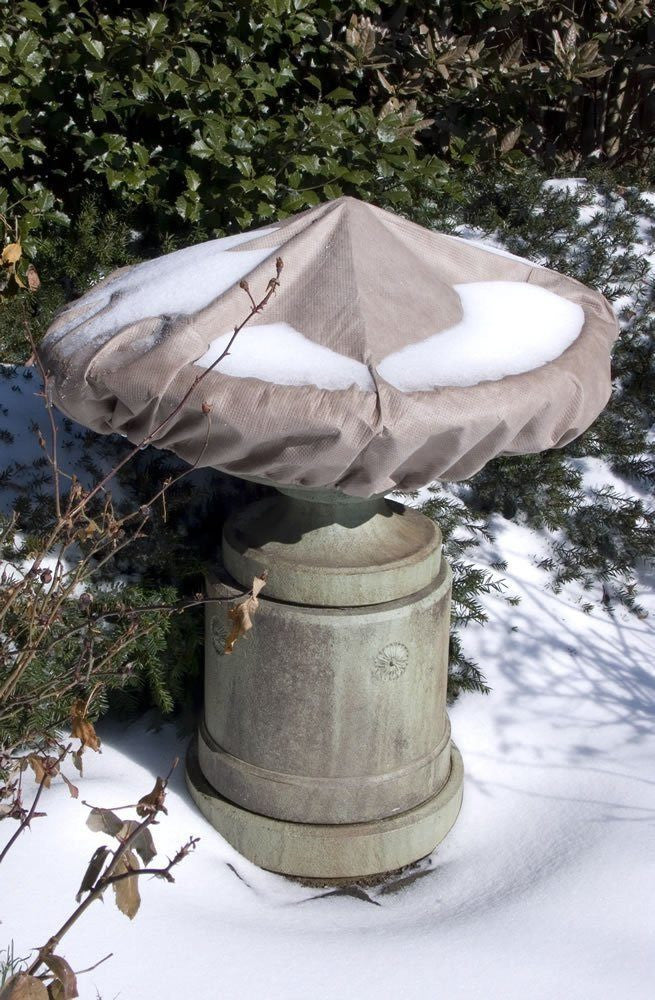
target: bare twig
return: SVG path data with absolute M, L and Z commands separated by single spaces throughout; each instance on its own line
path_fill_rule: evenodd
M 23 302 L 22 307 L 23 323 L 30 346 L 44 386 L 43 397 L 48 415 L 52 438 L 52 445 L 50 450 L 47 454 L 53 470 L 55 511 L 57 519 L 61 519 L 61 492 L 60 473 L 58 463 L 58 430 L 52 406 L 48 397 L 49 385 L 47 374 L 39 356 L 37 348 L 28 320 Z
M 176 853 L 166 866 L 159 868 L 148 868 L 132 869 L 129 871 L 110 876 L 104 879 L 106 886 L 112 885 L 135 875 L 139 876 L 150 875 L 156 877 L 160 877 L 170 882 L 174 882 L 174 878 L 170 873 L 172 868 L 178 864 L 195 848 L 200 839 L 199 837 L 191 837 Z
M 154 441 L 158 435 L 183 408 L 193 394 L 196 389 L 207 377 L 229 354 L 230 350 L 238 335 L 248 322 L 267 305 L 279 286 L 279 279 L 283 266 L 282 258 L 278 257 L 276 261 L 276 277 L 269 280 L 265 294 L 259 302 L 252 305 L 250 312 L 242 322 L 236 326 L 225 349 L 215 361 L 195 377 L 189 388 L 167 416 L 162 419 L 123 459 L 116 464 L 71 512 L 70 516 L 74 516 L 82 510 L 94 496 L 108 484 L 125 465 L 143 448 Z
M 109 953 L 89 967 L 75 971 L 75 976 L 84 974 L 94 970 L 110 958 L 113 957 L 113 953 Z
M 3 849 L 0 853 L 0 864 L 4 860 L 9 851 L 24 830 L 29 827 L 31 821 L 35 816 L 38 803 L 42 793 L 52 776 L 56 773 L 59 766 L 70 750 L 70 744 L 62 750 L 62 751 L 54 763 L 43 762 L 43 773 L 38 783 L 38 787 L 29 810 L 21 820 L 17 828 Z

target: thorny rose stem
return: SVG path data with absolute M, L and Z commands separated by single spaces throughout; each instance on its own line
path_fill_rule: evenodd
M 88 896 L 76 908 L 64 923 L 38 951 L 34 960 L 26 971 L 26 975 L 34 975 L 44 962 L 44 957 L 52 953 L 59 942 L 94 901 L 102 896 L 105 890 L 115 883 L 129 877 L 138 877 L 145 874 L 162 877 L 172 880 L 170 873 L 171 868 L 180 863 L 196 845 L 199 838 L 190 838 L 164 868 L 156 869 L 145 868 L 114 875 L 117 866 L 124 854 L 146 828 L 156 822 L 156 818 L 164 809 L 165 792 L 171 775 L 178 762 L 176 758 L 166 778 L 161 779 L 160 797 L 156 803 L 150 807 L 147 815 L 120 844 L 113 854 L 109 865 L 96 881 Z

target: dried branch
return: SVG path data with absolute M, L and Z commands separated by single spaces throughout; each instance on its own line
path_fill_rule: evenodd
M 13 577 L 0 578 L 0 722 L 19 718 L 29 704 L 20 684 L 35 663 L 63 653 L 69 643 L 79 643 L 77 659 L 66 674 L 29 690 L 30 698 L 78 691 L 83 696 L 95 679 L 120 676 L 111 670 L 110 652 L 118 656 L 157 626 L 143 618 L 147 613 L 176 614 L 206 601 L 221 602 L 220 598 L 186 600 L 172 606 L 160 604 L 97 613 L 88 607 L 85 622 L 67 624 L 71 602 L 88 598 L 80 589 L 122 551 L 145 534 L 151 507 L 161 500 L 165 506 L 168 491 L 201 464 L 211 435 L 211 405 L 203 401 L 200 408 L 206 419 L 206 431 L 195 461 L 174 478 L 169 478 L 154 492 L 147 504 L 121 517 L 116 515 L 106 486 L 142 447 L 154 441 L 200 388 L 203 381 L 229 354 L 238 335 L 252 317 L 263 310 L 279 286 L 283 262 L 277 258 L 274 277 L 269 280 L 263 295 L 256 301 L 246 281 L 242 285 L 250 303 L 248 314 L 235 328 L 224 350 L 209 367 L 198 373 L 175 407 L 88 491 L 74 476 L 69 477 L 59 468 L 57 423 L 54 417 L 49 374 L 40 357 L 25 313 L 24 320 L 25 332 L 44 384 L 43 397 L 51 427 L 51 448 L 44 447 L 52 469 L 54 484 L 54 519 L 27 567 L 14 559 Z M 115 643 L 107 643 L 107 626 L 121 631 Z M 67 552 L 74 546 L 76 550 L 73 567 L 66 565 Z M 16 528 L 15 518 L 4 532 L 5 541 Z M 99 513 L 91 505 L 104 498 Z M 70 484 L 66 494 L 62 493 L 63 478 Z
M 102 897 L 106 890 L 130 879 L 146 875 L 163 878 L 171 883 L 175 880 L 170 872 L 196 848 L 199 838 L 191 837 L 163 867 L 134 867 L 128 862 L 132 846 L 138 849 L 146 830 L 157 823 L 159 815 L 166 812 L 165 800 L 168 784 L 172 773 L 178 762 L 176 757 L 166 777 L 156 779 L 154 790 L 140 799 L 136 806 L 137 813 L 143 816 L 140 822 L 125 824 L 117 820 L 118 828 L 115 834 L 120 843 L 113 852 L 101 853 L 99 870 L 91 872 L 91 883 L 87 886 L 84 881 L 80 893 L 88 892 L 86 898 L 81 901 L 61 926 L 38 951 L 34 959 L 26 971 L 27 975 L 36 976 L 43 965 L 47 965 L 49 959 L 62 939 L 77 922 L 94 901 Z M 107 815 L 112 816 L 111 810 L 100 810 Z M 129 831 L 122 837 L 122 831 L 125 827 Z M 107 854 L 110 858 L 105 865 Z

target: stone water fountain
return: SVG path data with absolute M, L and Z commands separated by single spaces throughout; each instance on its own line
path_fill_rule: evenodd
M 429 231 L 362 201 L 342 197 L 260 230 L 205 243 L 117 272 L 60 313 L 45 338 L 41 355 L 53 378 L 56 404 L 63 412 L 101 433 L 120 433 L 136 444 L 158 427 L 154 443 L 194 463 L 205 440 L 200 464 L 274 487 L 277 492 L 231 515 L 207 580 L 204 714 L 186 766 L 189 790 L 205 816 L 238 851 L 265 868 L 297 876 L 347 880 L 397 869 L 430 853 L 454 825 L 462 799 L 463 770 L 446 711 L 451 576 L 436 523 L 388 496 L 439 480 L 465 480 L 496 455 L 526 453 L 564 445 L 585 429 L 604 407 L 610 392 L 609 350 L 617 329 L 612 310 L 600 294 L 546 268 L 487 246 Z M 253 629 L 227 655 L 228 611 L 265 574 Z M 278 256 L 284 261 L 279 289 L 236 338 L 228 356 L 214 367 L 235 329 L 275 275 Z M 186 400 L 189 388 L 203 369 L 206 374 Z

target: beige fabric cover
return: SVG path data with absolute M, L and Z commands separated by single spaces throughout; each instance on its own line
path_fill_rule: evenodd
M 157 437 L 157 445 L 195 462 L 207 433 L 202 401 L 212 404 L 210 440 L 200 463 L 239 476 L 265 478 L 273 483 L 316 487 L 334 485 L 348 494 L 365 496 L 398 488 L 410 491 L 436 479 L 461 480 L 471 476 L 496 455 L 534 452 L 565 444 L 585 430 L 606 404 L 610 393 L 610 347 L 617 334 L 616 318 L 602 295 L 552 271 L 416 225 L 366 203 L 343 197 L 278 223 L 274 229 L 230 251 L 270 249 L 270 256 L 246 275 L 254 297 L 261 299 L 279 254 L 284 262 L 280 288 L 264 312 L 249 324 L 287 323 L 307 338 L 368 366 L 375 388 L 320 389 L 312 385 L 283 385 L 210 371 L 183 408 Z M 43 358 L 53 377 L 56 404 L 71 417 L 101 433 L 122 433 L 136 444 L 174 408 L 200 370 L 194 363 L 215 339 L 242 321 L 250 305 L 238 281 L 204 307 L 187 315 L 154 316 L 95 334 L 86 295 L 61 311 L 41 346 Z M 455 284 L 498 280 L 534 283 L 582 306 L 585 321 L 579 336 L 558 358 L 527 372 L 469 386 L 434 387 L 428 391 L 400 392 L 379 375 L 375 366 L 390 353 L 455 325 L 463 315 Z M 111 311 L 121 297 L 120 285 L 105 309 Z M 103 283 L 110 293 L 115 275 Z

